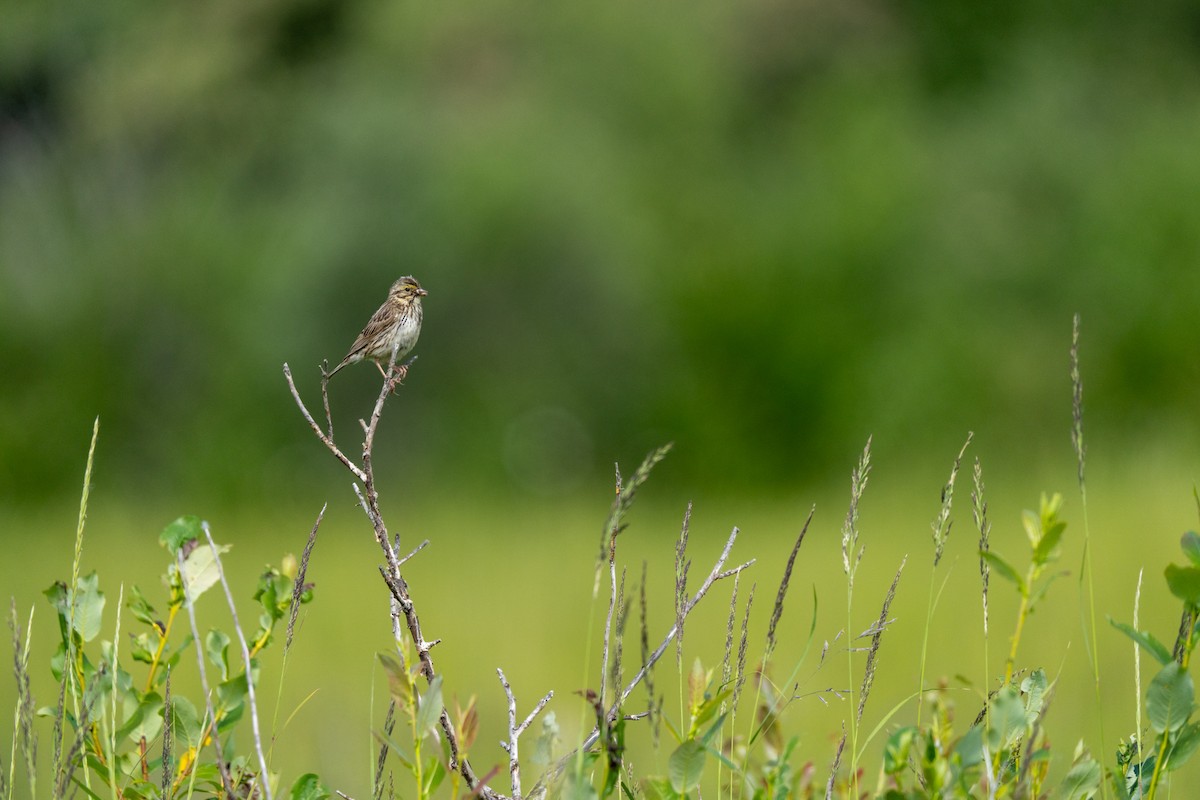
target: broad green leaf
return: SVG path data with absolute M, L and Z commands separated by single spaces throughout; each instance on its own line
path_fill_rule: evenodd
M 1016 585 L 1022 596 L 1028 596 L 1029 592 L 1024 578 L 1017 573 L 1015 569 L 1011 566 L 1002 558 L 990 550 L 986 551 L 979 551 L 980 557 L 985 560 L 990 567 L 1003 577 L 1012 582 Z
M 1141 647 L 1162 665 L 1170 663 L 1173 659 L 1170 649 L 1148 632 L 1135 630 L 1131 625 L 1115 621 L 1109 616 L 1109 621 L 1112 626 L 1123 633 Z
M 1164 768 L 1168 771 L 1173 771 L 1183 766 L 1190 758 L 1200 744 L 1200 723 L 1193 722 L 1187 725 L 1181 730 L 1169 752 L 1164 763 Z
M 679 796 L 677 792 L 672 787 L 669 780 L 664 778 L 649 778 L 643 784 L 643 791 L 648 800 L 676 800 Z
M 331 796 L 329 791 L 321 782 L 318 775 L 311 773 L 306 773 L 298 778 L 291 787 L 288 800 L 325 800 Z
M 205 651 L 210 662 L 220 670 L 220 676 L 222 681 L 228 680 L 229 674 L 228 650 L 230 642 L 229 636 L 218 629 L 211 629 L 205 637 Z
M 1175 731 L 1184 726 L 1192 711 L 1194 696 L 1194 688 L 1191 676 L 1172 661 L 1160 671 L 1153 679 L 1147 692 L 1146 707 L 1149 720 L 1155 732 Z
M 884 755 L 884 772 L 889 775 L 894 775 L 907 768 L 912 744 L 919 731 L 915 726 L 908 726 L 899 729 L 889 736 L 885 744 Z
M 152 692 L 138 698 L 134 694 L 127 697 L 124 706 L 126 718 L 124 723 L 117 732 L 118 739 L 125 738 L 136 743 L 144 739 L 148 741 L 154 740 L 162 729 L 163 721 L 162 711 L 163 707 L 163 698 Z
M 1183 536 L 1181 542 L 1181 546 L 1184 553 L 1194 566 L 1200 567 L 1200 535 L 1193 531 L 1188 531 Z
M 189 515 L 179 517 L 164 528 L 159 537 L 159 542 L 174 556 L 189 541 L 197 540 L 201 534 L 200 518 Z
M 185 581 L 186 596 L 193 603 L 206 591 L 218 582 L 221 575 L 211 547 L 207 546 L 198 546 L 184 559 L 183 570 Z M 223 554 L 231 549 L 231 545 L 217 545 L 218 553 Z
M 721 705 L 732 693 L 732 688 L 722 690 L 713 695 L 705 695 L 704 700 L 694 712 L 693 725 L 693 731 L 696 731 L 713 717 L 719 709 Z
M 971 728 L 955 745 L 953 753 L 957 755 L 963 768 L 970 768 L 982 762 L 983 758 L 983 727 L 978 725 Z
M 987 733 L 989 746 L 993 752 L 1009 746 L 1024 732 L 1026 719 L 1024 706 L 1015 690 L 1009 685 L 998 692 L 991 702 L 991 711 L 990 715 L 991 725 Z
M 74 605 L 73 614 L 73 627 L 85 643 L 91 641 L 100 633 L 102 622 L 102 614 L 105 603 L 104 594 L 98 590 L 99 577 L 95 571 L 89 575 L 80 579 L 76 591 L 70 594 Z
M 1046 673 L 1043 669 L 1039 668 L 1021 681 L 1021 690 L 1026 696 L 1026 722 L 1031 725 L 1042 709 L 1047 683 Z
M 698 788 L 702 777 L 707 753 L 705 747 L 701 742 L 694 740 L 689 740 L 682 743 L 670 756 L 668 762 L 668 774 L 671 786 L 680 795 L 691 793 Z
M 1171 563 L 1165 570 L 1166 579 L 1170 590 L 1173 595 L 1192 607 L 1200 606 L 1200 567 L 1180 567 Z
M 439 720 L 443 707 L 441 688 L 442 684 L 442 676 L 436 675 L 421 695 L 418 702 L 418 707 L 414 725 L 418 736 L 423 736 L 431 732 Z
M 1087 800 L 1093 797 L 1100 787 L 1102 776 L 1101 766 L 1090 756 L 1073 765 L 1058 788 L 1055 797 L 1059 800 Z
M 201 726 L 200 718 L 196 709 L 186 697 L 172 697 L 171 710 L 173 721 L 173 734 L 176 741 L 193 748 L 198 748 L 200 744 Z
M 227 714 L 242 707 L 248 694 L 248 685 L 246 673 L 242 673 L 236 677 L 218 684 L 217 688 L 218 708 L 218 717 L 220 711 L 224 710 Z

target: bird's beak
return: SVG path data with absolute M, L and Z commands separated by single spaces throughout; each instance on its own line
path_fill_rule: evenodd
M 418 288 L 416 292 L 417 296 L 426 296 L 428 295 L 428 291 L 423 288 Z

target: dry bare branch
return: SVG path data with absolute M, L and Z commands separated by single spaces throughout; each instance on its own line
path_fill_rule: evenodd
M 247 692 L 250 709 L 253 738 L 261 772 L 259 777 L 266 800 L 271 800 L 272 796 L 270 787 L 269 774 L 263 749 L 259 723 L 250 652 L 238 616 L 232 593 L 224 572 L 218 549 L 213 538 L 207 521 L 202 521 L 201 526 L 210 547 L 221 584 L 224 590 L 236 634 L 241 648 L 247 681 Z M 199 648 L 199 639 L 196 646 Z
M 294 400 L 313 432 L 332 454 L 349 470 L 361 487 L 356 484 L 354 490 L 370 522 L 386 563 L 378 568 L 389 591 L 389 611 L 394 621 L 394 631 L 398 628 L 401 617 L 416 650 L 421 673 L 429 683 L 438 675 L 429 652 L 441 639 L 430 641 L 424 638 L 419 616 L 400 568 L 403 562 L 420 550 L 422 545 L 401 561 L 390 541 L 388 529 L 380 509 L 372 459 L 374 441 L 387 397 L 394 392 L 415 357 L 410 359 L 397 370 L 395 349 L 393 350 L 382 386 L 375 402 L 369 421 L 358 420 L 364 434 L 361 453 L 361 464 L 353 462 L 333 441 L 331 421 L 328 434 L 317 424 L 298 393 L 288 365 L 284 364 L 284 374 Z M 460 773 L 473 792 L 486 800 L 491 800 L 499 796 L 477 777 L 468 761 L 461 757 L 459 743 L 447 710 L 443 705 L 439 718 L 439 726 L 449 750 L 449 769 Z
M 509 768 L 512 786 L 512 800 L 521 800 L 521 791 L 520 770 L 518 748 L 519 737 L 524 732 L 553 696 L 553 691 L 548 692 L 520 724 L 516 723 L 516 700 L 510 685 L 502 669 L 497 667 L 497 672 L 507 700 L 508 716 L 508 740 L 500 745 L 509 754 Z

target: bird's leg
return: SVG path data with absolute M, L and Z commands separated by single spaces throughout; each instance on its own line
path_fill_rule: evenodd
M 409 365 L 407 362 L 403 364 L 398 364 L 393 366 L 393 372 L 388 381 L 391 393 L 395 393 L 398 388 L 406 377 Z

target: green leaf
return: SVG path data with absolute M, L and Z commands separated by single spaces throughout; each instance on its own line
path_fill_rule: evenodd
M 1011 566 L 1001 557 L 990 550 L 986 551 L 981 550 L 978 555 L 986 561 L 988 565 L 1003 577 L 1012 582 L 1016 585 L 1022 596 L 1028 596 L 1029 591 L 1024 578 L 1018 574 L 1016 570 Z
M 1166 579 L 1171 593 L 1191 607 L 1200 606 L 1200 567 L 1180 567 L 1171 563 L 1165 570 Z
M 100 633 L 102 622 L 102 614 L 105 603 L 104 594 L 98 590 L 99 577 L 96 572 L 80 579 L 72 598 L 74 604 L 73 627 L 85 643 L 91 641 Z
M 194 603 L 203 593 L 216 584 L 220 577 L 220 573 L 217 562 L 211 547 L 203 546 L 198 546 L 184 559 L 183 570 L 186 586 L 186 596 Z M 231 545 L 217 545 L 218 554 L 226 553 L 231 549 Z
M 1039 668 L 1021 681 L 1021 690 L 1026 696 L 1025 706 L 1027 723 L 1032 724 L 1042 709 L 1046 689 L 1048 683 L 1044 669 Z
M 190 541 L 198 540 L 201 533 L 200 519 L 196 516 L 180 516 L 164 528 L 159 537 L 159 542 L 174 556 Z
M 536 765 L 547 766 L 553 761 L 554 749 L 559 737 L 559 727 L 556 720 L 556 714 L 552 711 L 545 711 L 542 716 L 542 725 L 541 732 L 535 742 L 535 747 L 531 762 Z
M 156 614 L 155 609 L 151 606 L 137 586 L 133 584 L 130 591 L 130 598 L 126 603 L 126 608 L 129 609 L 136 619 L 146 624 L 157 627 L 156 622 Z
M 586 776 L 580 775 L 573 772 L 568 777 L 565 788 L 562 794 L 562 800 L 597 800 L 598 796 L 596 790 Z
M 162 711 L 163 707 L 163 699 L 155 693 L 151 692 L 138 699 L 134 694 L 126 698 L 125 705 L 126 721 L 117 732 L 118 739 L 127 738 L 135 744 L 143 739 L 153 741 L 162 729 L 163 721 Z
M 152 642 L 148 633 L 144 632 L 135 636 L 130 633 L 130 657 L 135 661 L 148 664 L 153 662 L 154 654 L 157 644 Z
M 331 796 L 330 792 L 321 782 L 318 775 L 311 773 L 306 773 L 298 778 L 291 787 L 288 800 L 325 800 Z
M 908 726 L 899 729 L 889 736 L 885 744 L 884 755 L 884 772 L 889 775 L 894 775 L 908 768 L 908 762 L 913 742 L 918 733 L 918 729 L 914 726 Z
M 672 787 L 669 780 L 664 778 L 648 778 L 643 785 L 643 790 L 647 800 L 676 800 L 679 796 Z
M 700 738 L 701 743 L 706 746 L 710 743 L 712 739 L 721 728 L 728 715 L 728 711 L 720 715 Z
M 1193 531 L 1188 531 L 1183 536 L 1181 542 L 1181 546 L 1184 553 L 1194 566 L 1200 567 L 1200 535 Z
M 1099 790 L 1102 777 L 1101 765 L 1089 756 L 1073 765 L 1058 788 L 1054 796 L 1060 800 L 1088 800 Z
M 1033 549 L 1036 549 L 1042 537 L 1042 529 L 1041 520 L 1038 514 L 1030 510 L 1026 510 L 1022 512 L 1022 521 L 1023 527 Z
M 436 756 L 431 756 L 426 763 L 424 773 L 426 777 L 425 787 L 422 796 L 425 797 L 432 797 L 446 776 L 446 769 L 441 759 Z
M 210 662 L 220 670 L 221 681 L 228 680 L 229 674 L 228 649 L 231 640 L 228 635 L 217 629 L 211 629 L 205 637 L 205 650 Z
M 1176 738 L 1164 762 L 1164 768 L 1168 771 L 1173 771 L 1183 766 L 1190 758 L 1200 744 L 1200 723 L 1193 722 L 1185 726 Z
M 199 748 L 201 731 L 200 718 L 196 709 L 186 697 L 172 697 L 171 712 L 173 716 L 173 734 L 176 740 L 190 748 Z
M 957 755 L 964 769 L 972 767 L 982 762 L 983 758 L 983 731 L 982 726 L 975 726 L 968 730 L 954 746 L 953 753 Z
M 1173 657 L 1169 648 L 1148 632 L 1136 630 L 1130 625 L 1116 621 L 1109 617 L 1109 621 L 1112 626 L 1126 635 L 1160 663 L 1164 666 L 1172 661 Z
M 1148 718 L 1154 730 L 1159 733 L 1166 731 L 1176 731 L 1185 725 L 1192 711 L 1194 696 L 1194 688 L 1191 676 L 1176 663 L 1172 662 L 1162 669 L 1153 679 L 1147 693 L 1146 705 Z
M 1056 559 L 1058 555 L 1058 546 L 1066 527 L 1066 522 L 1055 522 L 1045 529 L 1033 552 L 1033 561 L 1038 564 L 1044 565 Z
M 378 653 L 378 659 L 386 674 L 390 693 L 397 703 L 406 708 L 411 700 L 412 692 L 412 682 L 404 667 L 393 657 L 385 653 Z
M 695 732 L 713 717 L 719 709 L 721 705 L 732 693 L 732 688 L 722 690 L 713 695 L 705 695 L 703 701 L 694 712 L 692 727 Z M 704 737 L 706 741 L 708 737 Z
M 441 688 L 442 684 L 442 676 L 438 675 L 433 678 L 427 689 L 419 698 L 416 718 L 414 723 L 417 736 L 423 736 L 431 732 L 439 720 L 443 707 Z
M 703 773 L 706 757 L 706 748 L 701 742 L 694 740 L 689 740 L 684 742 L 670 755 L 668 763 L 668 774 L 671 785 L 675 792 L 682 795 L 695 791 L 699 786 Z
M 1025 709 L 1015 689 L 1007 685 L 997 693 L 991 703 L 990 726 L 987 732 L 989 748 L 993 751 L 1009 746 L 1024 733 L 1026 720 Z
M 242 707 L 248 694 L 248 685 L 246 673 L 242 674 L 230 680 L 225 681 L 217 685 L 218 713 L 223 710 L 228 714 Z

